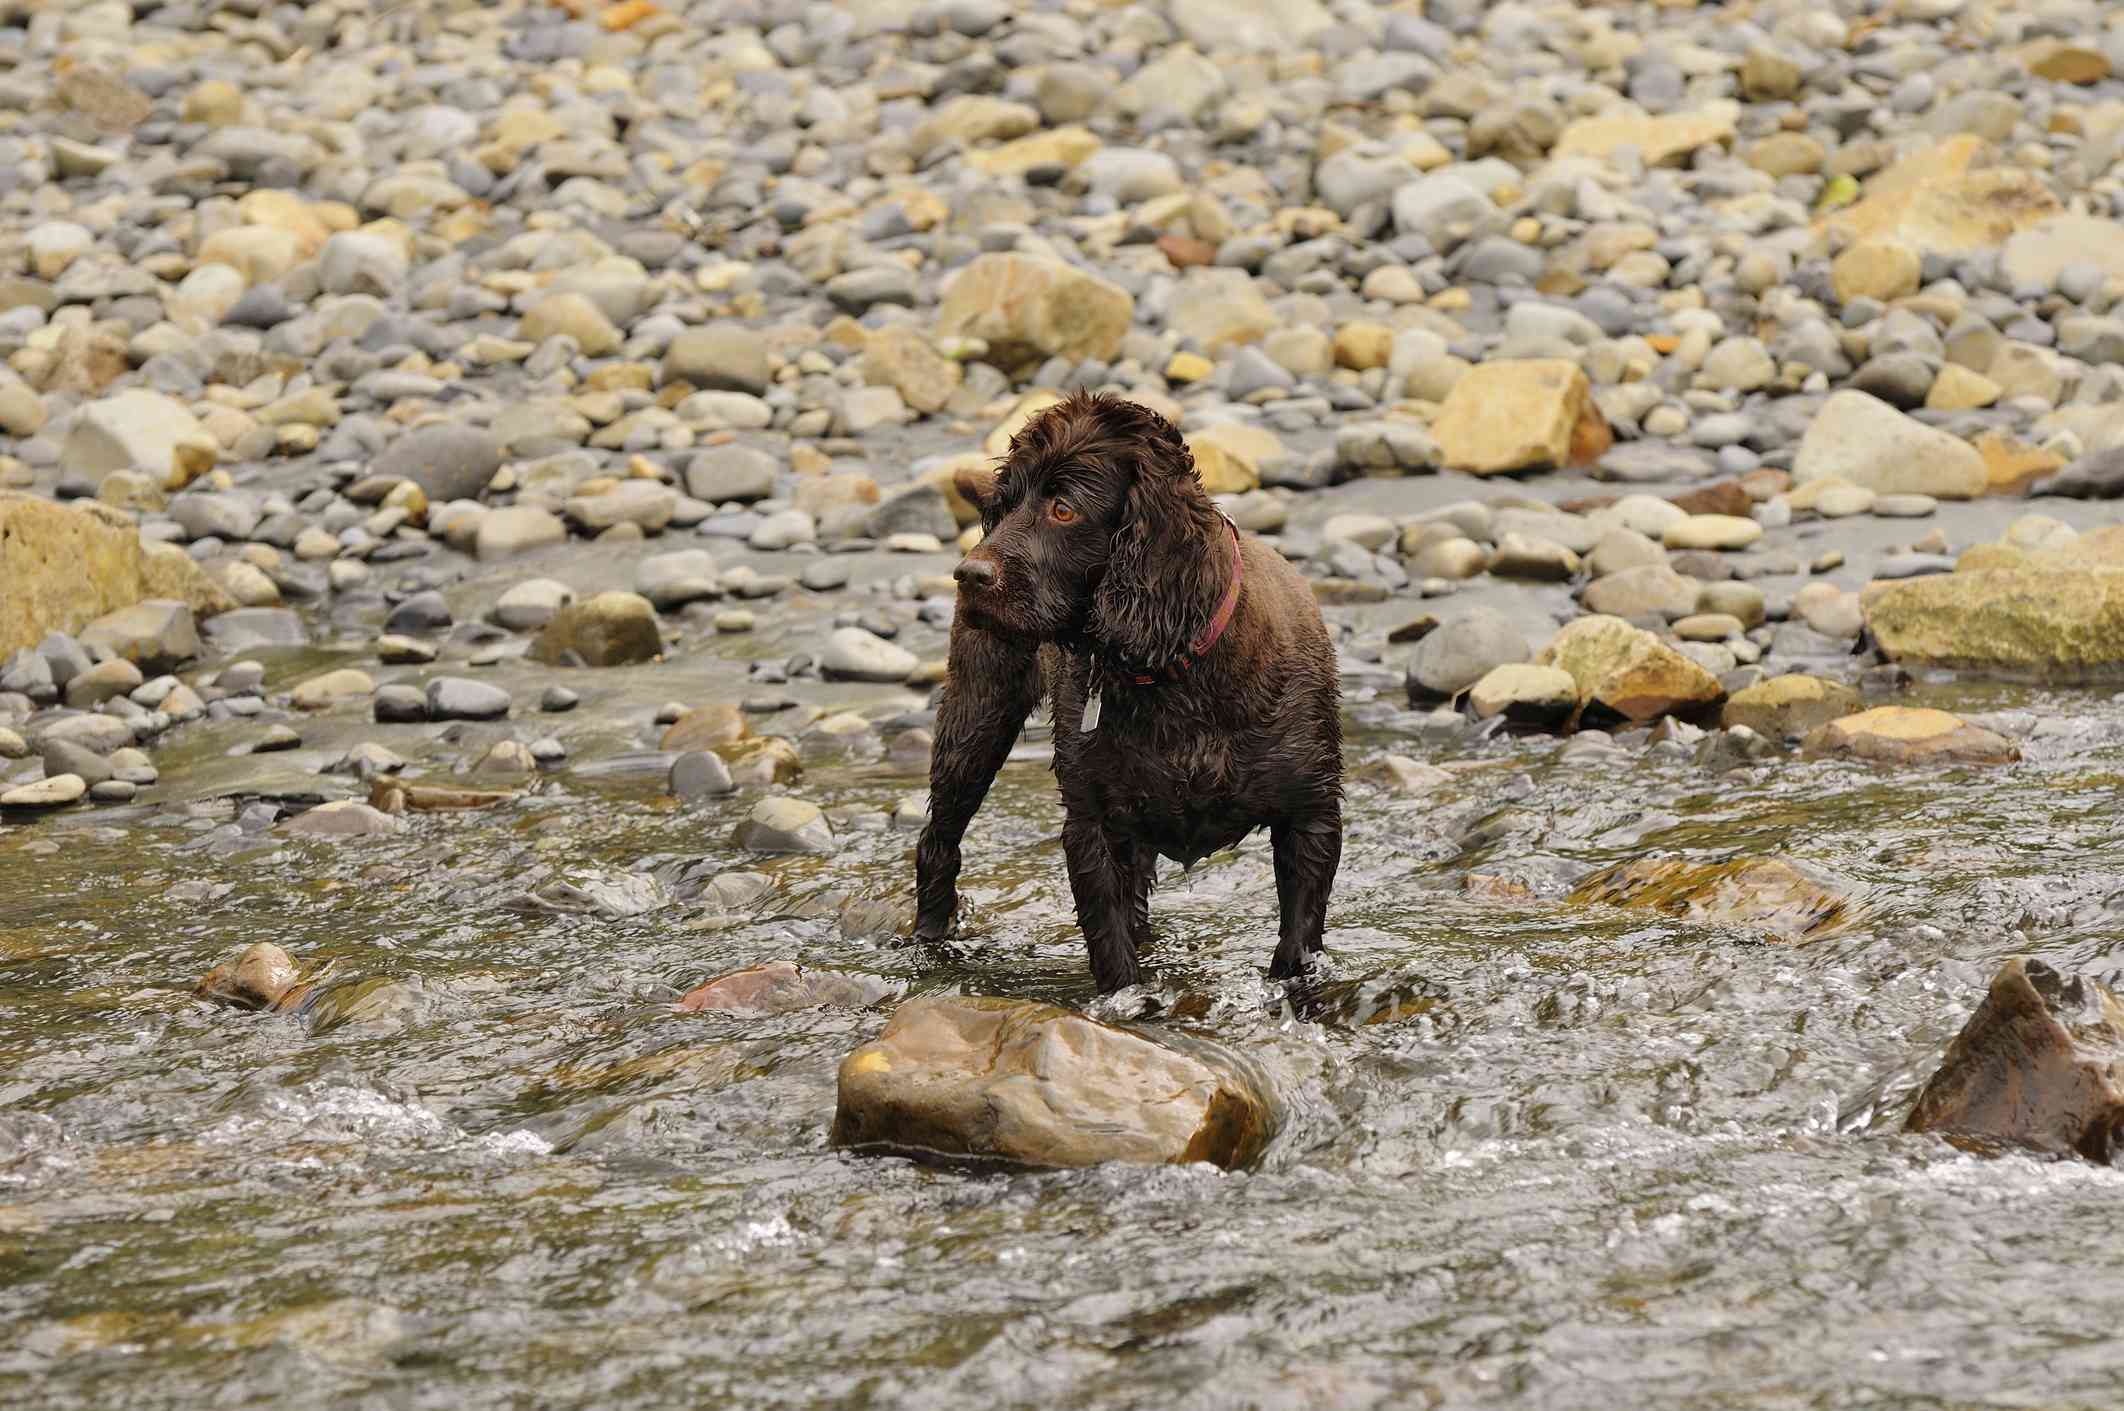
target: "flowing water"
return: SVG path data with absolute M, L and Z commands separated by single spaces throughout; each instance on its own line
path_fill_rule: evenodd
M 1273 945 L 1273 882 L 1265 839 L 1161 879 L 1153 969 L 1164 1017 L 1245 1047 L 1276 1079 L 1286 1118 L 1260 1166 L 972 1174 L 842 1154 L 826 1145 L 839 1057 L 880 1028 L 888 1009 L 676 1014 L 669 1001 L 710 976 L 772 957 L 881 975 L 911 993 L 963 990 L 1093 1004 L 1060 864 L 1059 807 L 1035 743 L 1004 775 L 968 843 L 969 936 L 949 964 L 896 947 L 871 906 L 906 896 L 910 834 L 848 828 L 838 857 L 759 864 L 725 842 L 748 796 L 680 809 L 643 784 L 562 773 L 500 811 L 417 815 L 405 835 L 335 844 L 256 829 L 237 802 L 90 814 L 0 833 L 0 1404 L 29 1407 L 1269 1406 L 2109 1407 L 2124 1400 L 2124 1266 L 2114 1242 L 2124 1174 L 2014 1155 L 1985 1160 L 1898 1130 L 1911 1100 L 2002 957 L 2021 952 L 2104 975 L 2124 960 L 2124 704 L 2098 693 L 1932 692 L 1927 702 L 2027 713 L 2026 762 L 2009 770 L 1892 772 L 1788 757 L 1713 775 L 1670 746 L 1428 736 L 1411 713 L 1352 692 L 1352 764 L 1391 749 L 1453 769 L 1453 782 L 1416 798 L 1357 781 L 1320 998 L 1296 1013 L 1258 980 Z M 1810 945 L 1561 899 L 1593 867 L 1646 855 L 1786 857 L 1854 898 L 1856 924 Z M 324 995 L 299 1018 L 209 1008 L 189 987 L 237 946 L 269 938 L 327 974 Z M 920 784 L 856 758 L 808 770 L 801 792 L 822 805 L 882 809 Z M 774 879 L 767 896 L 726 913 L 707 879 L 754 866 Z M 1470 874 L 1527 883 L 1532 900 L 1470 891 Z

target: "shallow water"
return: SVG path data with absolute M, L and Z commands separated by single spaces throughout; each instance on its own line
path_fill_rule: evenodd
M 836 1062 L 889 1010 L 675 1015 L 668 1001 L 712 975 L 774 957 L 883 975 L 915 993 L 960 990 L 1093 1003 L 1059 862 L 1059 807 L 1038 757 L 1007 769 L 968 846 L 972 927 L 955 962 L 922 961 L 841 904 L 905 896 L 910 833 L 844 830 L 840 856 L 759 864 L 725 842 L 752 795 L 679 809 L 642 782 L 560 774 L 503 810 L 415 817 L 406 835 L 336 844 L 245 830 L 237 803 L 85 814 L 0 833 L 0 1402 L 51 1407 L 901 1406 L 2100 1406 L 2124 1400 L 2124 1266 L 2111 1251 L 2124 1174 L 2015 1156 L 1983 1160 L 1896 1129 L 1998 960 L 2019 952 L 2107 975 L 2124 963 L 2124 703 L 2103 694 L 1929 689 L 1925 702 L 2034 714 L 2026 762 L 2009 770 L 1897 773 L 1783 757 L 1721 776 L 1640 738 L 1587 763 L 1552 738 L 1438 741 L 1391 701 L 1352 692 L 1352 765 L 1391 749 L 1454 768 L 1455 783 L 1421 798 L 1355 782 L 1320 1003 L 1296 1014 L 1259 981 L 1274 939 L 1266 840 L 1161 877 L 1153 969 L 1159 1004 L 1252 1053 L 1277 1081 L 1286 1121 L 1260 1168 L 966 1174 L 829 1150 Z M 1648 854 L 1717 857 L 1781 855 L 1855 897 L 1859 923 L 1811 945 L 1561 901 L 1596 866 Z M 188 991 L 211 964 L 261 938 L 331 970 L 325 996 L 300 1019 L 209 1009 Z M 883 809 L 921 786 L 859 754 L 809 768 L 799 792 L 822 805 Z M 633 916 L 558 913 L 524 899 L 614 896 L 596 874 L 640 873 Z M 767 900 L 725 917 L 702 894 L 716 872 L 756 867 L 775 880 Z M 1470 873 L 1528 883 L 1531 903 L 1469 894 Z

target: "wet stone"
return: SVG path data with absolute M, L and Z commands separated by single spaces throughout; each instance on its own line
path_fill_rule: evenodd
M 2115 1160 L 2124 1126 L 2124 1004 L 2093 978 L 2062 973 L 2041 961 L 2016 957 L 2002 965 L 1982 1002 L 1948 1048 L 1939 1067 L 1922 1089 L 1904 1128 L 1911 1132 L 1935 1132 L 1960 1145 L 1982 1151 L 2015 1146 L 2055 1156 L 2076 1155 L 2107 1166 Z
M 673 765 L 669 776 L 668 787 L 673 796 L 687 801 L 734 792 L 736 786 L 728 766 L 717 754 L 705 751 L 693 751 L 681 755 Z
M 440 720 L 457 719 L 482 720 L 501 718 L 506 715 L 512 703 L 508 691 L 487 683 L 453 677 L 442 677 L 428 683 L 425 699 L 429 717 Z
M 820 809 L 804 801 L 784 796 L 775 796 L 761 800 L 733 832 L 733 842 L 741 848 L 770 853 L 831 853 L 838 847 L 832 830 Z
M 854 1051 L 842 1063 L 831 1139 L 836 1146 L 947 1161 L 982 1161 L 1033 1167 L 1079 1167 L 1111 1161 L 1159 1164 L 1206 1162 L 1233 1169 L 1257 1160 L 1278 1126 L 1277 1104 L 1252 1066 L 1221 1046 L 1174 1032 L 1155 1033 L 1111 1026 L 1054 1006 L 1018 1000 L 955 996 L 912 1000 L 900 1006 L 878 1038 Z
M 427 696 L 420 688 L 408 685 L 392 684 L 379 688 L 372 699 L 373 718 L 380 723 L 405 723 L 425 721 L 429 718 Z

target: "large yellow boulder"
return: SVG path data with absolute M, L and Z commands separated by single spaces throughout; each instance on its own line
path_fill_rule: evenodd
M 95 619 L 153 597 L 187 603 L 200 619 L 235 605 L 182 550 L 166 545 L 160 553 L 146 550 L 129 515 L 92 502 L 77 508 L 22 494 L 0 491 L 0 657 L 34 644 L 51 632 L 77 633 Z
M 1056 355 L 1075 361 L 1113 359 L 1134 317 L 1133 297 L 1117 286 L 1055 259 L 999 252 L 978 257 L 953 279 L 938 310 L 937 329 L 940 336 L 981 338 L 988 344 L 988 360 L 1007 371 L 1022 371 Z
M 1565 359 L 1512 359 L 1484 363 L 1469 369 L 1455 383 L 1431 429 L 1448 467 L 1481 475 L 1586 464 L 1598 459 L 1612 444 L 1612 433 L 1591 395 L 1590 383 L 1576 363 Z

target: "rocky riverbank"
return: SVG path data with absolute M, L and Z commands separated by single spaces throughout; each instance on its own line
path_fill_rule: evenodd
M 1693 788 L 1754 788 L 1792 768 L 2041 778 L 2116 738 L 2096 709 L 2124 671 L 2124 26 L 2100 6 L 1983 3 L 1542 6 L 1301 0 L 612 4 L 18 4 L 0 8 L 0 850 L 29 867 L 80 839 L 201 831 L 211 855 L 330 847 L 333 886 L 395 872 L 405 847 L 499 838 L 602 788 L 688 821 L 692 861 L 543 872 L 493 900 L 516 914 L 620 920 L 682 906 L 696 939 L 779 905 L 867 946 L 905 929 L 897 853 L 918 827 L 958 553 L 979 530 L 951 481 L 1066 390 L 1104 388 L 1172 417 L 1221 505 L 1310 576 L 1341 651 L 1358 789 L 1350 829 L 1469 858 L 1455 885 L 1491 905 L 1679 918 L 1787 947 L 1834 942 L 1879 914 L 1869 891 L 1720 837 L 1562 875 L 1490 850 L 1518 824 L 1476 805 L 1508 739 L 1578 770 L 1687 767 Z M 954 1010 L 918 994 L 843 1076 L 847 1144 L 1015 1159 L 1259 1159 L 1274 1126 L 1266 1083 L 1205 1046 L 1184 1053 L 1046 1005 Z M 873 1008 L 905 987 L 772 957 L 691 952 L 668 988 L 687 1012 Z M 421 1001 L 388 975 L 327 987 L 256 947 L 204 983 L 207 997 L 349 1024 Z M 1067 1051 L 1190 1094 L 1165 1129 L 1101 1147 L 1039 1125 L 1095 1087 L 1034 1059 Z M 1039 1071 L 1041 1110 L 992 1148 L 943 1128 Z M 2040 688 L 2037 706 L 1939 709 L 1973 681 Z M 928 1063 L 969 1084 L 915 1104 L 881 1077 Z M 1009 1049 L 973 1079 L 933 1051 L 947 1034 Z M 557 1089 L 635 1081 L 633 1059 L 552 1079 Z M 1411 799 L 1437 826 L 1404 834 Z

